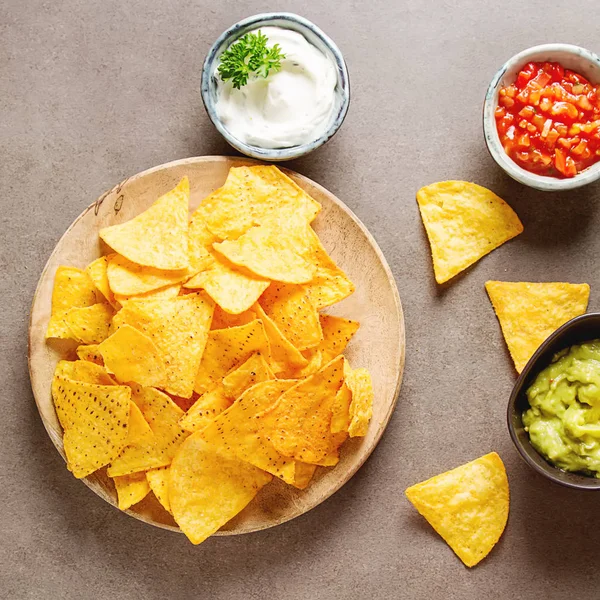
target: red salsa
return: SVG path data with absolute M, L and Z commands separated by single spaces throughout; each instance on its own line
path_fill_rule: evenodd
M 562 178 L 572 177 L 600 160 L 600 86 L 592 84 L 580 74 L 564 68 L 558 63 L 542 62 L 530 62 L 520 71 L 514 83 L 501 89 L 495 115 L 499 137 L 507 155 L 521 167 L 536 174 Z

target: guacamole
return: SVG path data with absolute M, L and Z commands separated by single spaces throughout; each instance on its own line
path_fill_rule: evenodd
M 580 472 L 600 478 L 600 340 L 594 340 L 580 345 L 576 345 L 555 355 L 551 364 L 539 373 L 527 391 L 530 408 L 523 413 L 523 422 L 535 449 L 551 463 L 564 471 Z

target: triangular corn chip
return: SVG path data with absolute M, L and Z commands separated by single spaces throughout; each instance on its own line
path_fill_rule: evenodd
M 232 399 L 225 392 L 222 386 L 219 386 L 202 394 L 179 421 L 180 426 L 187 431 L 192 432 L 198 431 L 202 429 L 218 415 L 228 408 L 232 404 Z
M 487 281 L 485 286 L 501 326 L 503 334 L 517 371 L 521 372 L 531 357 L 546 338 L 567 321 L 586 312 L 590 289 L 589 284 L 511 282 Z
M 350 406 L 352 402 L 352 393 L 345 381 L 344 383 L 336 395 L 332 408 L 331 432 L 336 433 L 347 432 L 351 422 L 350 411 Z
M 168 490 L 170 471 L 170 465 L 146 471 L 145 475 L 150 488 L 156 497 L 160 504 L 164 507 L 167 512 L 171 513 Z
M 98 344 L 108 337 L 111 320 L 115 311 L 107 304 L 95 304 L 87 307 L 69 309 L 52 317 L 45 337 L 53 337 L 63 339 L 72 339 L 82 344 Z
M 136 264 L 166 270 L 186 269 L 189 265 L 188 248 L 188 219 L 189 185 L 188 177 L 184 177 L 175 188 L 161 197 L 149 208 L 139 215 L 127 222 L 101 229 L 99 235 L 113 250 Z
M 87 383 L 99 385 L 116 385 L 116 382 L 106 370 L 103 366 L 90 362 L 81 360 L 71 361 L 62 360 L 57 363 L 55 371 L 55 375 L 76 381 L 81 381 Z
M 370 373 L 364 368 L 357 369 L 345 369 L 344 379 L 346 384 L 352 393 L 352 401 L 349 408 L 350 423 L 348 429 L 350 437 L 366 436 L 368 427 L 373 411 L 374 392 Z
M 499 246 L 522 232 L 523 227 L 518 217 L 511 207 L 495 194 L 482 186 L 463 181 L 446 181 L 432 184 L 422 188 L 417 193 L 417 200 L 423 221 L 430 243 L 436 281 L 441 284 L 447 281 Z
M 102 357 L 98 351 L 98 344 L 91 344 L 87 345 L 81 345 L 77 347 L 76 352 L 79 359 L 95 363 L 99 365 L 103 365 L 103 361 Z
M 150 488 L 144 472 L 121 476 L 118 476 L 113 478 L 118 498 L 118 507 L 122 510 L 126 510 L 146 497 L 150 490 Z
M 68 466 L 76 478 L 83 478 L 114 460 L 122 450 L 127 440 L 131 389 L 126 386 L 88 384 L 80 381 L 74 381 L 55 374 L 52 384 L 52 393 L 58 418 L 64 431 L 63 442 Z
M 222 384 L 225 394 L 234 400 L 240 397 L 245 390 L 259 382 L 275 379 L 275 377 L 266 361 L 259 351 L 249 357 L 245 362 L 231 372 L 223 379 Z
M 166 300 L 129 300 L 113 319 L 115 328 L 127 324 L 137 329 L 150 338 L 161 352 L 166 368 L 166 383 L 163 388 L 168 392 L 183 398 L 189 398 L 192 393 L 197 372 L 207 339 L 214 308 L 212 301 L 197 292 Z
M 509 515 L 509 486 L 504 466 L 498 454 L 494 452 L 423 482 L 410 487 L 406 491 L 406 496 L 418 511 L 453 550 L 466 566 L 471 567 L 475 565 L 488 555 L 503 533 Z
M 135 402 L 131 401 L 130 404 L 129 429 L 126 445 L 134 444 L 152 434 L 152 431 L 142 412 Z
M 221 451 L 218 447 L 208 444 L 195 432 L 182 445 L 174 458 L 170 469 L 169 490 L 169 500 L 173 516 L 181 529 L 193 544 L 199 544 L 215 532 L 243 509 L 254 497 L 262 487 L 271 481 L 272 476 L 253 466 Z
M 211 326 L 211 330 L 220 329 L 224 329 L 244 325 L 259 318 L 253 308 L 242 313 L 236 315 L 225 312 L 222 308 L 216 305 Z
M 98 346 L 98 350 L 103 358 L 104 364 L 120 383 L 135 382 L 143 386 L 150 386 L 163 387 L 166 382 L 166 369 L 162 354 L 151 338 L 129 325 L 124 324 Z
M 107 301 L 114 308 L 118 308 L 118 307 L 108 281 L 107 270 L 109 258 L 108 256 L 102 256 L 88 265 L 85 270 L 97 289 L 100 293 L 97 302 L 103 302 Z
M 181 288 L 181 284 L 175 284 L 146 292 L 141 294 L 133 295 L 128 295 L 114 294 L 114 299 L 122 305 L 127 301 L 132 299 L 137 300 L 146 299 L 161 300 L 173 298 L 178 296 Z

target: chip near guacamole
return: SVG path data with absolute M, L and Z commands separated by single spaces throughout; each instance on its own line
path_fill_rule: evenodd
M 111 250 L 82 269 L 62 265 L 57 271 L 46 338 L 70 339 L 73 360 L 58 361 L 52 385 L 55 408 L 64 432 L 64 444 L 69 469 L 80 479 L 103 467 L 114 482 L 118 506 L 125 511 L 150 495 L 166 520 L 173 518 L 194 545 L 202 542 L 247 506 L 273 476 L 300 490 L 309 486 L 317 469 L 336 466 L 345 439 L 366 435 L 375 399 L 370 374 L 363 368 L 352 369 L 343 354 L 360 323 L 319 311 L 351 295 L 355 286 L 329 256 L 311 225 L 321 206 L 276 167 L 259 166 L 231 169 L 225 185 L 204 200 L 189 219 L 190 186 L 186 177 L 135 218 L 100 230 L 100 237 Z

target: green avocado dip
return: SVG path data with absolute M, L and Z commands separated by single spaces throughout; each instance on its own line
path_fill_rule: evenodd
M 527 391 L 530 408 L 523 413 L 523 421 L 533 447 L 552 464 L 565 471 L 580 472 L 600 478 L 600 340 L 594 340 L 562 351 L 554 356 L 552 363 L 539 374 Z

